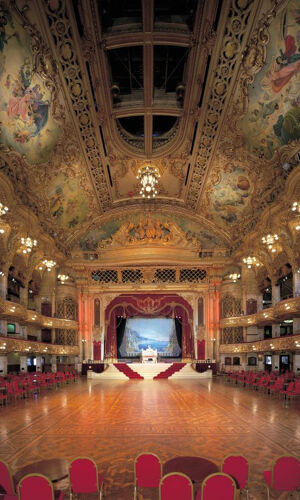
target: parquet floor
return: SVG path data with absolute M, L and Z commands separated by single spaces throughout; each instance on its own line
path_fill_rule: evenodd
M 133 463 L 136 455 L 146 450 L 159 454 L 163 462 L 177 455 L 192 455 L 205 457 L 219 464 L 225 455 L 231 453 L 243 453 L 250 461 L 250 500 L 263 500 L 266 496 L 261 474 L 274 458 L 282 454 L 294 454 L 300 457 L 300 401 L 286 402 L 248 389 L 227 385 L 223 380 L 203 381 L 188 380 L 176 381 L 87 381 L 83 379 L 76 384 L 70 384 L 58 390 L 45 391 L 38 398 L 24 400 L 0 409 L 0 457 L 8 462 L 14 471 L 30 462 L 56 457 L 70 459 L 80 456 L 92 456 L 104 475 L 106 484 L 105 495 L 106 500 L 125 500 L 133 498 Z M 155 497 L 144 491 L 139 500 L 147 500 Z M 290 497 L 284 495 L 272 497 L 283 499 Z

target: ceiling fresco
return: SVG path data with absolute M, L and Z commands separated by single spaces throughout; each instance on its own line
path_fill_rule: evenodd
M 12 148 L 26 158 L 30 164 L 44 163 L 52 153 L 61 132 L 60 128 L 53 118 L 51 110 L 52 94 L 35 70 L 34 65 L 30 37 L 21 25 L 16 16 L 7 10 L 1 8 L 0 69 L 0 142 Z
M 265 65 L 256 77 L 248 92 L 249 106 L 246 114 L 240 123 L 245 138 L 245 146 L 249 152 L 260 158 L 271 159 L 278 148 L 300 139 L 300 1 L 292 0 L 279 14 L 270 25 L 270 40 L 267 47 L 267 53 Z
M 102 240 L 107 240 L 129 221 L 138 223 L 147 211 L 163 223 L 170 220 L 181 228 L 189 238 L 197 240 L 203 249 L 235 247 L 241 244 L 246 233 L 256 225 L 264 208 L 275 202 L 282 192 L 289 172 L 283 169 L 292 156 L 297 167 L 296 154 L 300 147 L 300 0 L 240 0 L 195 2 L 193 20 L 186 21 L 186 13 L 173 24 L 171 11 L 167 21 L 159 24 L 152 19 L 153 2 L 141 2 L 140 23 L 128 25 L 112 8 L 108 18 L 103 19 L 96 0 L 29 2 L 25 10 L 21 8 L 22 1 L 8 2 L 0 1 L 0 169 L 12 182 L 16 197 L 37 215 L 44 230 L 55 238 L 66 255 L 74 248 L 92 252 Z M 141 198 L 137 170 L 146 163 L 157 167 L 160 174 L 157 199 L 145 203 Z M 114 65 L 114 82 L 110 65 L 115 51 L 125 55 L 134 67 L 134 71 L 120 64 Z M 116 123 L 129 123 L 133 117 L 140 117 L 141 130 L 119 130 Z M 165 60 L 169 51 L 164 47 L 176 47 L 175 54 L 184 52 L 176 82 L 176 57 Z M 161 47 L 159 74 L 155 80 L 153 62 Z M 177 125 L 166 131 L 161 124 L 166 117 Z M 162 0 L 164 8 L 171 9 L 170 2 Z M 133 78 L 141 82 L 137 90 Z M 188 7 L 182 2 L 183 12 Z M 138 46 L 139 59 L 135 61 Z

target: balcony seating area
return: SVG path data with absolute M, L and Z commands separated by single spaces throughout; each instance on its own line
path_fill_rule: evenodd
M 8 403 L 11 403 L 23 398 L 33 397 L 37 394 L 39 394 L 41 390 L 48 389 L 52 389 L 77 380 L 79 376 L 75 370 L 71 370 L 65 372 L 59 371 L 55 373 L 54 372 L 44 373 L 30 373 L 15 375 L 17 374 L 8 374 L 7 378 L 0 377 L 0 402 L 2 406 Z
M 163 466 L 159 458 L 150 452 L 139 455 L 135 460 L 134 465 L 135 482 L 134 487 L 134 499 L 137 498 L 137 489 L 152 488 L 159 493 L 160 500 L 220 500 L 237 500 L 239 491 L 244 489 L 247 491 L 249 467 L 247 459 L 243 456 L 233 455 L 225 457 L 218 472 L 211 474 L 204 478 L 201 485 L 194 482 L 185 474 L 177 471 L 163 475 Z M 77 457 L 69 464 L 69 487 L 66 493 L 55 489 L 55 497 L 51 480 L 45 475 L 37 473 L 27 474 L 21 479 L 14 478 L 9 467 L 5 462 L 0 460 L 0 490 L 4 498 L 24 500 L 57 499 L 61 500 L 65 497 L 72 499 L 74 495 L 84 495 L 97 494 L 102 499 L 104 484 L 104 478 L 93 459 L 88 457 Z M 295 492 L 299 490 L 300 484 L 300 460 L 293 456 L 280 456 L 271 464 L 271 470 L 262 471 L 262 484 L 267 490 L 267 498 L 270 499 L 270 491 Z
M 257 372 L 240 370 L 236 372 L 228 373 L 229 372 L 223 374 L 224 379 L 229 383 L 238 385 L 266 393 L 269 395 L 277 395 L 278 397 L 282 396 L 287 399 L 288 398 L 292 399 L 300 396 L 300 374 L 296 376 L 294 372 L 286 372 L 281 374 L 277 372 L 267 372 L 259 371 Z

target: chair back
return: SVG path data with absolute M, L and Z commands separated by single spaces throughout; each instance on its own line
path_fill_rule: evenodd
M 223 473 L 214 473 L 205 478 L 202 484 L 201 491 L 201 497 L 199 490 L 196 499 L 199 500 L 216 500 L 235 500 L 236 496 L 236 488 L 234 479 L 227 474 Z
M 191 481 L 189 477 L 184 474 L 180 473 L 169 473 L 162 477 L 160 482 L 159 493 L 159 500 L 193 500 L 193 486 Z
M 46 476 L 39 474 L 28 474 L 21 479 L 18 486 L 18 500 L 54 500 L 54 496 L 52 483 Z
M 8 465 L 2 460 L 0 460 L 0 486 L 4 489 L 6 493 L 10 495 L 15 495 L 14 486 L 11 473 Z
M 71 490 L 75 493 L 94 493 L 99 491 L 99 482 L 97 466 L 95 462 L 91 459 L 87 457 L 78 457 L 71 462 L 70 466 L 69 475 Z
M 236 480 L 238 489 L 242 489 L 247 486 L 249 471 L 249 465 L 247 460 L 244 456 L 238 455 L 230 455 L 225 457 L 222 464 L 222 471 L 232 477 Z
M 300 461 L 296 457 L 288 456 L 282 456 L 277 459 L 273 465 L 272 470 L 272 481 L 271 485 L 274 489 L 278 490 L 287 491 L 292 491 L 297 490 L 300 486 Z
M 157 455 L 150 453 L 144 453 L 137 456 L 135 460 L 135 484 L 139 487 L 157 487 L 158 489 L 162 473 L 162 468 L 160 460 Z

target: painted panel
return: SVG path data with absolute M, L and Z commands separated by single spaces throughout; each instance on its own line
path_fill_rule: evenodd
M 50 209 L 51 214 L 58 226 L 71 229 L 75 227 L 86 220 L 89 209 L 88 198 L 86 193 L 80 183 L 80 180 L 78 176 L 71 177 L 64 173 L 60 173 L 53 181 L 49 189 Z

